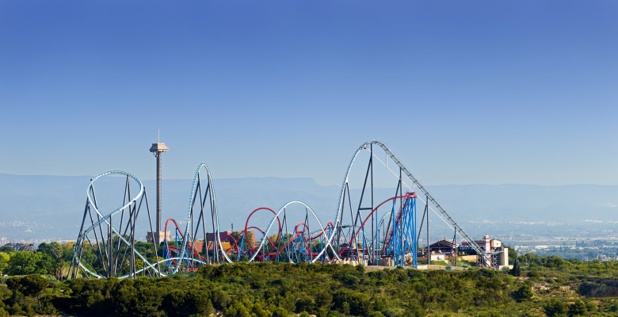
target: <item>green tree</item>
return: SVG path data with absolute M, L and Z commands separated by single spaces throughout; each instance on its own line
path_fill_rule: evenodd
M 8 266 L 9 264 L 10 256 L 9 254 L 4 252 L 0 252 L 0 276 L 4 274 L 3 273 Z
M 111 298 L 112 303 L 115 307 L 117 315 L 128 316 L 154 316 L 160 314 L 163 300 L 167 291 L 165 287 L 160 287 L 160 285 L 155 283 L 157 280 L 144 277 L 139 277 L 135 279 L 125 279 L 121 281 L 112 289 Z
M 289 314 L 285 309 L 281 307 L 277 307 L 273 312 L 272 316 L 275 317 L 285 317 L 289 316 Z
M 204 290 L 189 289 L 188 291 L 180 289 L 174 289 L 165 296 L 162 303 L 162 307 L 166 312 L 168 316 L 179 316 L 202 315 L 208 315 L 213 312 L 213 305 L 209 298 L 209 294 Z
M 119 281 L 119 280 L 112 278 L 110 279 L 94 279 L 90 280 L 86 279 L 76 279 L 68 281 L 68 285 L 71 295 L 71 299 L 67 303 L 67 312 L 75 313 L 79 315 L 94 315 L 105 316 L 112 315 L 115 309 L 111 302 L 111 291 Z
M 509 273 L 514 276 L 518 276 L 517 277 L 521 276 L 521 267 L 519 262 L 516 258 L 512 269 Z
M 513 297 L 517 302 L 521 302 L 526 301 L 531 299 L 533 295 L 531 287 L 528 285 L 523 285 L 513 293 Z
M 41 258 L 41 254 L 38 254 L 34 252 L 26 251 L 18 251 L 12 253 L 6 271 L 7 275 L 22 275 L 40 273 L 44 274 L 48 272 L 41 272 L 37 265 Z
M 556 268 L 561 269 L 565 267 L 570 265 L 570 262 L 569 262 L 565 260 L 560 257 L 552 255 L 553 256 L 549 256 L 544 259 L 544 265 L 549 268 Z
M 306 312 L 311 312 L 315 310 L 315 299 L 305 294 L 304 294 L 300 296 L 299 296 L 296 302 L 296 311 L 297 313 Z
M 48 254 L 38 252 L 26 251 L 18 251 L 11 254 L 11 259 L 9 260 L 9 264 L 5 272 L 10 275 L 44 274 L 52 274 L 56 270 L 57 264 Z
M 38 297 L 43 290 L 46 289 L 49 283 L 47 279 L 39 275 L 28 275 L 24 277 L 10 277 L 6 282 L 7 288 L 13 291 L 17 291 L 27 296 Z
M 53 270 L 53 272 L 47 272 L 52 273 L 57 277 L 55 278 L 61 279 L 63 275 L 63 268 L 71 261 L 73 252 L 67 245 L 64 245 L 57 242 L 53 242 L 49 243 L 41 243 L 36 251 L 45 255 L 52 259 L 55 264 L 51 265 L 48 270 Z
M 571 316 L 585 316 L 588 311 L 588 310 L 585 303 L 584 302 L 580 300 L 576 300 L 573 304 L 569 305 L 568 315 Z
M 49 283 L 45 278 L 39 275 L 28 275 L 24 277 L 10 277 L 6 282 L 7 288 L 13 292 L 11 300 L 13 304 L 13 314 L 18 314 L 17 310 L 23 309 L 27 315 L 32 315 L 36 311 L 42 311 L 41 306 L 41 293 L 48 287 Z M 36 301 L 32 300 L 36 297 Z
M 548 317 L 562 317 L 567 316 L 568 308 L 566 304 L 564 302 L 557 299 L 549 299 L 543 306 L 545 312 Z
M 15 248 L 14 248 L 11 246 L 7 244 L 0 247 L 0 252 L 11 253 L 11 252 L 15 252 Z
M 508 247 L 507 246 L 508 252 L 508 260 L 510 264 L 512 264 L 516 262 L 518 256 L 516 250 L 512 248 Z

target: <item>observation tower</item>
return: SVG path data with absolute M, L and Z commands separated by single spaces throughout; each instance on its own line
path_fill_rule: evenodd
M 161 231 L 162 215 L 161 211 L 162 203 L 162 193 L 161 189 L 162 179 L 162 162 L 161 157 L 163 152 L 167 152 L 169 150 L 164 143 L 160 142 L 160 136 L 158 142 L 152 144 L 149 151 L 155 155 L 156 159 L 156 184 L 157 190 L 156 194 L 157 198 L 156 211 L 156 232 L 154 235 L 155 243 L 159 244 L 164 238 L 168 234 Z M 148 236 L 151 237 L 152 236 L 149 232 Z

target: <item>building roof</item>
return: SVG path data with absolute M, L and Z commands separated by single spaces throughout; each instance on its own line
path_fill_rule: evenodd
M 443 248 L 456 248 L 457 246 L 457 245 L 449 241 L 445 240 L 440 240 L 430 245 L 430 246 L 432 249 Z

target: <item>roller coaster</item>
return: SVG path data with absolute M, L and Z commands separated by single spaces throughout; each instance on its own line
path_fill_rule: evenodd
M 290 201 L 277 210 L 262 206 L 249 212 L 243 229 L 237 232 L 221 231 L 215 191 L 211 172 L 205 163 L 199 164 L 195 172 L 188 201 L 186 222 L 183 229 L 175 219 L 168 219 L 165 224 L 166 239 L 160 244 L 156 244 L 145 187 L 134 175 L 121 171 L 112 171 L 104 173 L 91 180 L 87 190 L 86 203 L 68 277 L 73 278 L 82 276 L 97 278 L 114 277 L 123 278 L 141 275 L 162 276 L 194 270 L 203 264 L 264 261 L 343 263 L 370 265 L 418 266 L 419 245 L 426 244 L 425 254 L 429 253 L 429 215 L 435 215 L 458 236 L 478 255 L 480 266 L 491 266 L 490 256 L 475 242 L 401 162 L 386 145 L 378 141 L 369 141 L 358 147 L 348 165 L 341 188 L 334 218 L 323 224 L 316 212 L 302 201 Z M 95 195 L 99 188 L 106 190 L 114 189 L 122 199 L 120 204 L 103 204 Z M 148 242 L 135 241 L 135 231 L 137 220 L 148 225 L 152 234 Z M 266 223 L 260 223 L 259 219 L 271 219 Z M 112 177 L 116 182 L 106 180 Z

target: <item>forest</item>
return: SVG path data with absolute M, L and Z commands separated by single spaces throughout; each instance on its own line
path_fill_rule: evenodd
M 106 316 L 111 315 L 136 316 L 402 316 L 618 316 L 618 262 L 566 260 L 555 256 L 542 257 L 534 254 L 514 255 L 515 267 L 509 271 L 498 271 L 471 267 L 464 270 L 418 270 L 406 268 L 383 268 L 330 264 L 246 263 L 203 266 L 199 271 L 158 278 L 140 277 L 132 279 L 82 279 L 64 280 L 61 275 L 70 259 L 71 253 L 66 245 L 52 243 L 40 245 L 36 251 L 18 251 L 0 248 L 0 266 L 3 276 L 0 280 L 0 316 L 21 315 L 30 316 L 41 315 Z

